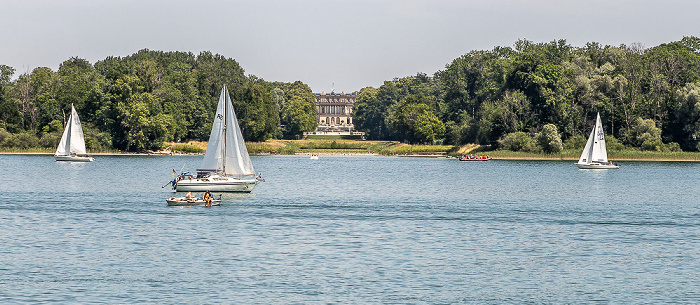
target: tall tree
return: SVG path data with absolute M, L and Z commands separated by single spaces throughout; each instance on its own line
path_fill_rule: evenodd
M 234 102 L 234 107 L 237 114 L 244 138 L 248 141 L 264 141 L 271 138 L 275 135 L 279 122 L 279 118 L 277 104 L 273 99 L 272 94 L 266 90 L 262 85 L 250 83 L 244 87 L 236 95 Z
M 315 98 L 310 88 L 305 84 L 298 80 L 290 85 L 289 89 L 285 93 L 285 98 L 287 102 L 282 110 L 281 117 L 281 123 L 286 127 L 285 138 L 300 138 L 302 133 L 313 131 L 317 126 L 317 110 L 315 104 Z

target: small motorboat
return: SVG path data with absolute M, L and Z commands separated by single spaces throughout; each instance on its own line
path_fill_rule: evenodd
M 182 197 L 171 197 L 166 200 L 168 206 L 205 206 L 206 202 L 203 198 L 199 197 L 191 197 L 189 198 L 184 196 Z M 219 198 L 213 198 L 211 206 L 220 206 L 221 202 L 221 195 L 219 195 Z
M 318 160 L 319 158 L 320 157 L 316 154 L 312 154 L 310 158 L 310 160 Z
M 490 161 L 492 158 L 488 156 L 480 156 L 471 155 L 467 156 L 461 156 L 459 159 L 459 161 Z

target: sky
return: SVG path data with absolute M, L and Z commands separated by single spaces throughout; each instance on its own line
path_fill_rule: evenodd
M 142 49 L 193 52 L 210 51 L 236 60 L 247 73 L 269 81 L 293 82 L 299 80 L 309 85 L 314 92 L 354 92 L 366 87 L 380 87 L 384 81 L 424 73 L 430 75 L 445 68 L 452 60 L 473 50 L 490 50 L 497 46 L 512 46 L 519 38 L 541 43 L 563 38 L 574 47 L 584 46 L 588 42 L 597 42 L 604 45 L 639 44 L 647 48 L 679 40 L 686 36 L 700 36 L 700 1 L 692 0 L 385 0 L 195 0 L 0 0 L 0 64 L 15 68 L 14 78 L 38 67 L 48 67 L 55 71 L 62 62 L 72 57 L 84 58 L 93 64 L 110 56 L 128 56 Z

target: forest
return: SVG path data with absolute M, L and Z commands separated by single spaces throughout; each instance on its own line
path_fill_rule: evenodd
M 243 69 L 235 60 L 205 51 L 196 56 L 192 53 L 152 51 L 145 49 L 124 58 L 110 57 L 92 64 L 81 58 L 73 57 L 61 63 L 57 71 L 41 66 L 12 80 L 13 68 L 0 64 L 0 148 L 12 149 L 43 148 L 56 148 L 72 104 L 76 107 L 82 122 L 87 150 L 98 151 L 120 150 L 127 151 L 160 150 L 166 142 L 207 141 L 222 87 L 227 84 L 245 140 L 262 141 L 272 138 L 296 138 L 304 131 L 314 130 L 317 124 L 315 101 L 311 88 L 300 82 L 288 83 L 268 82 L 251 75 L 245 77 Z
M 597 112 L 601 114 L 609 148 L 624 147 L 653 151 L 700 151 L 700 38 L 689 36 L 676 41 L 649 48 L 638 44 L 611 46 L 593 42 L 581 47 L 572 46 L 563 40 L 539 43 L 520 39 L 511 47 L 496 47 L 489 51 L 472 51 L 449 62 L 444 69 L 429 75 L 423 73 L 385 81 L 379 88 L 368 87 L 360 89 L 353 111 L 355 128 L 374 140 L 394 140 L 406 143 L 456 145 L 476 143 L 518 151 L 553 153 L 568 147 L 582 147 L 593 125 Z M 42 67 L 16 77 L 11 67 L 0 64 L 0 149 L 18 149 L 36 147 L 53 148 L 58 143 L 70 105 L 74 104 L 81 118 L 89 150 L 110 150 L 139 151 L 160 149 L 165 142 L 207 141 L 221 86 L 228 86 L 246 141 L 264 141 L 268 139 L 299 139 L 302 133 L 316 129 L 316 106 L 311 88 L 299 81 L 293 83 L 271 82 L 246 74 L 237 61 L 218 54 L 152 51 L 145 49 L 126 57 L 110 57 L 92 64 L 81 58 L 73 57 L 60 64 L 57 71 Z
M 563 148 L 583 147 L 599 111 L 603 121 L 609 148 L 621 146 L 650 151 L 698 151 L 700 135 L 700 39 L 693 36 L 647 49 L 640 45 L 603 46 L 598 43 L 588 43 L 582 47 L 572 47 L 563 39 L 540 44 L 525 40 L 516 41 L 513 47 L 497 47 L 489 51 L 472 51 L 454 60 L 432 76 L 423 74 L 386 81 L 378 88 L 363 88 L 359 93 L 354 109 L 354 120 L 357 130 L 366 131 L 369 139 L 391 139 L 412 143 L 433 143 L 452 144 L 479 143 L 507 149 L 549 153 L 557 152 Z

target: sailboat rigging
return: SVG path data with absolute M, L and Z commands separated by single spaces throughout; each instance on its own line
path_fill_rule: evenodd
M 574 164 L 581 169 L 617 169 L 620 167 L 608 160 L 606 147 L 603 128 L 599 113 L 598 112 L 595 125 L 586 143 L 578 162 Z
M 241 132 L 226 85 L 222 89 L 205 155 L 195 177 L 186 173 L 181 173 L 173 182 L 173 188 L 177 191 L 245 192 L 251 192 L 258 182 L 264 181 L 261 177 L 256 175 L 246 147 Z
M 60 142 L 54 156 L 56 161 L 88 162 L 94 161 L 95 159 L 87 154 L 85 145 L 84 136 L 79 117 L 75 107 L 71 103 L 71 114 L 65 128 Z

